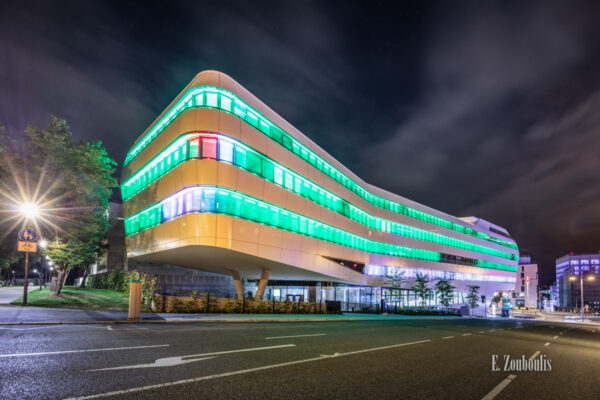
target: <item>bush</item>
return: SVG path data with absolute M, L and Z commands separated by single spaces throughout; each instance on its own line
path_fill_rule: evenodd
M 87 286 L 91 288 L 102 289 L 110 289 L 122 292 L 123 293 L 128 294 L 130 290 L 130 281 L 135 279 L 142 281 L 142 304 L 146 309 L 150 309 L 156 288 L 156 278 L 150 279 L 147 274 L 140 274 L 137 270 L 131 271 L 118 270 L 107 273 L 94 275 L 88 278 Z

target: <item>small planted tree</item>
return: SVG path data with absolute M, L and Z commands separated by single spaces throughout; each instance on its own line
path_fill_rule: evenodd
M 388 284 L 392 291 L 392 296 L 393 300 L 398 302 L 402 286 L 406 280 L 404 275 L 405 275 L 404 271 L 400 271 L 397 267 L 392 273 L 392 274 L 388 276 Z
M 478 295 L 480 287 L 476 285 L 469 285 L 468 288 L 469 291 L 467 296 L 469 308 L 470 307 L 471 309 L 476 308 L 480 299 L 479 295 Z
M 430 289 L 427 284 L 430 282 L 429 278 L 427 274 L 422 274 L 418 273 L 415 279 L 415 283 L 412 287 L 412 290 L 414 290 L 421 301 L 421 306 L 425 306 L 427 297 L 429 293 Z
M 454 294 L 454 286 L 450 284 L 447 280 L 442 278 L 436 283 L 435 288 L 439 298 L 440 304 L 447 308 L 449 307 L 452 302 Z

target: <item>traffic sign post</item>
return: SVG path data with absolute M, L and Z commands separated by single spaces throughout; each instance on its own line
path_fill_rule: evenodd
M 28 282 L 29 252 L 37 252 L 37 242 L 38 236 L 36 232 L 28 228 L 23 228 L 18 234 L 19 241 L 18 242 L 18 251 L 24 252 L 26 253 L 25 262 L 25 270 L 24 287 L 23 300 L 22 304 L 23 306 L 27 305 Z

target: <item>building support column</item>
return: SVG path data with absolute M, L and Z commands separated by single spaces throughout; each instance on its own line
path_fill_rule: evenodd
M 242 283 L 240 275 L 238 271 L 234 270 L 231 271 L 235 288 L 238 301 L 239 300 L 244 300 L 244 292 Z
M 270 269 L 268 268 L 263 268 L 262 274 L 257 289 L 255 297 L 256 300 L 262 300 L 266 286 L 267 286 L 270 274 Z

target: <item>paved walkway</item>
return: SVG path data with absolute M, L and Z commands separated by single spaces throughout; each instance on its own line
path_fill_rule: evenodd
M 23 286 L 17 286 L 13 287 L 0 287 L 0 304 L 9 304 L 23 295 Z M 28 292 L 38 288 L 38 286 L 33 285 L 28 285 Z

